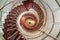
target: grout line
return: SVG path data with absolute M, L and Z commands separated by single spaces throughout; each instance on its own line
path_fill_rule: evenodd
M 54 40 L 58 40 L 59 39 L 52 36 L 49 34 L 45 33 L 45 31 L 41 31 L 40 29 L 41 32 L 54 39 Z
M 58 1 L 56 0 L 55 0 L 59 6 L 60 8 L 60 5 Z
M 60 31 L 56 37 L 58 38 L 60 34 Z

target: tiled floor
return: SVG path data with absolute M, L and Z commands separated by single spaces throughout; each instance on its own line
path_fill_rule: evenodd
M 49 5 L 52 10 L 54 15 L 54 19 L 55 21 L 53 31 L 51 33 L 52 36 L 56 36 L 56 34 L 58 34 L 60 30 L 60 7 L 59 7 L 57 2 L 54 0 L 46 0 L 45 2 Z M 60 0 L 57 0 L 59 3 L 60 6 Z M 59 39 L 57 40 L 60 40 L 60 36 Z M 56 32 L 56 30 L 57 30 L 57 31 Z M 51 38 L 51 40 L 52 40 L 52 39 Z

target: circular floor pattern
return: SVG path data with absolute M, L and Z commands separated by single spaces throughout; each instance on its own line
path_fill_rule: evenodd
M 49 8 L 47 10 L 44 6 L 46 5 L 43 5 L 41 1 L 40 6 L 39 4 L 32 1 L 25 1 L 24 0 L 23 5 L 20 5 L 11 10 L 12 11 L 8 13 L 10 14 L 8 14 L 6 20 L 5 18 L 5 23 L 3 24 L 4 26 L 4 30 L 3 28 L 4 33 L 3 38 L 4 36 L 5 40 L 23 40 L 30 39 L 34 39 L 40 36 L 40 37 L 44 36 L 45 37 L 43 33 L 40 31 L 45 31 L 48 35 L 50 33 L 53 23 L 53 18 L 52 13 L 49 7 L 47 6 L 45 7 Z

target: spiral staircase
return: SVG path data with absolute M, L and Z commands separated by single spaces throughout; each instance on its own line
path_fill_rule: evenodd
M 54 26 L 54 21 L 55 23 L 53 11 L 52 10 L 49 6 L 48 4 L 43 1 L 39 0 L 40 1 L 36 0 L 38 1 L 34 0 L 25 0 L 21 2 L 23 3 L 18 5 L 12 9 L 11 10 L 7 15 L 5 19 L 5 22 L 3 24 L 3 34 L 4 32 L 3 36 L 5 40 L 38 40 L 36 39 L 41 40 L 43 40 L 49 36 L 50 38 L 54 38 L 51 40 L 57 40 L 57 38 L 53 36 L 50 35 L 52 30 L 53 30 Z

